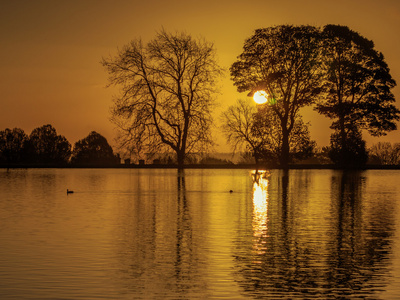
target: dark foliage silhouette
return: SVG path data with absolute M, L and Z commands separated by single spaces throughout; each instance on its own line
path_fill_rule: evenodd
M 69 160 L 71 153 L 71 145 L 65 137 L 61 135 L 57 135 L 56 129 L 52 125 L 44 125 L 33 130 L 29 137 L 29 154 L 28 161 L 35 164 L 53 165 L 54 164 L 67 164 Z
M 8 128 L 0 132 L 0 165 L 7 167 L 64 167 L 72 165 L 81 166 L 89 165 L 92 166 L 107 166 L 120 164 L 120 159 L 119 154 L 115 155 L 112 148 L 108 143 L 105 137 L 94 131 L 93 131 L 85 138 L 75 143 L 74 149 L 71 153 L 71 145 L 64 136 L 57 134 L 56 130 L 53 126 L 48 124 L 34 129 L 28 137 L 22 129 L 17 128 L 11 129 Z
M 28 145 L 29 140 L 28 137 L 22 129 L 18 128 L 11 129 L 7 128 L 0 132 L 0 163 L 5 164 L 21 164 L 27 161 L 26 160 Z
M 319 66 L 320 54 L 320 35 L 318 29 L 311 26 L 293 26 L 285 25 L 256 30 L 253 36 L 245 41 L 243 52 L 238 57 L 237 61 L 233 63 L 230 69 L 232 78 L 239 92 L 249 91 L 251 96 L 256 90 L 264 90 L 271 96 L 272 109 L 280 124 L 281 135 L 280 148 L 280 165 L 287 168 L 290 153 L 289 136 L 295 125 L 295 121 L 299 113 L 299 108 L 313 104 L 321 91 L 321 74 Z
M 361 130 L 366 130 L 373 136 L 385 135 L 388 131 L 395 130 L 400 111 L 393 104 L 395 100 L 391 89 L 395 87 L 396 83 L 390 74 L 388 66 L 384 60 L 383 54 L 375 50 L 373 42 L 363 37 L 358 33 L 351 30 L 347 26 L 328 25 L 323 28 L 322 34 L 323 38 L 323 52 L 321 64 L 325 74 L 325 92 L 323 101 L 317 105 L 316 109 L 322 114 L 334 120 L 331 126 L 335 131 L 331 139 L 335 154 L 335 161 L 344 165 L 352 165 L 358 152 L 361 156 L 356 163 L 358 166 L 361 161 L 365 161 L 364 154 L 359 153 L 361 145 Z M 352 155 L 348 152 L 352 150 L 357 151 Z M 353 136 L 356 140 L 352 140 Z
M 71 161 L 72 164 L 81 165 L 107 165 L 119 163 L 119 158 L 115 155 L 114 155 L 112 147 L 108 143 L 105 137 L 94 131 L 92 131 L 88 136 L 81 140 L 75 143 L 72 154 Z
M 366 149 L 366 142 L 362 139 L 361 132 L 356 128 L 352 128 L 347 131 L 346 138 L 343 144 L 342 136 L 340 132 L 338 131 L 331 135 L 331 146 L 329 152 L 329 156 L 333 163 L 342 168 L 361 168 L 367 163 L 368 159 L 368 153 Z
M 278 116 L 274 114 L 273 107 L 268 105 L 260 105 L 254 117 L 254 122 L 252 128 L 253 134 L 257 137 L 263 140 L 262 145 L 258 150 L 260 152 L 259 156 L 266 162 L 277 162 L 282 161 L 281 143 L 283 139 L 282 134 L 283 131 Z M 303 122 L 301 115 L 297 115 L 293 121 L 294 123 L 288 137 L 289 148 L 288 163 L 290 163 L 305 159 L 311 156 L 316 145 L 315 141 L 311 141 L 310 133 L 308 129 L 309 125 Z

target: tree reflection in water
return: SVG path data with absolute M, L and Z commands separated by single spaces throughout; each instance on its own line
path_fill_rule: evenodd
M 176 286 L 178 291 L 183 294 L 188 293 L 193 286 L 186 284 L 190 281 L 192 272 L 191 268 L 197 264 L 195 264 L 196 258 L 194 257 L 193 246 L 192 222 L 186 195 L 185 175 L 183 169 L 178 169 L 177 184 L 177 207 L 176 250 L 175 270 Z
M 193 207 L 187 197 L 185 177 L 184 170 L 178 170 L 177 174 L 162 175 L 158 178 L 148 177 L 138 177 L 138 186 L 147 192 L 136 193 L 129 203 L 133 207 L 126 207 L 128 212 L 124 211 L 121 215 L 127 217 L 122 222 L 124 230 L 118 241 L 124 241 L 119 251 L 121 263 L 122 274 L 125 278 L 124 282 L 129 282 L 128 293 L 139 299 L 164 299 L 171 295 L 179 295 L 184 298 L 190 298 L 192 294 L 202 294 L 205 284 L 202 264 L 204 260 L 200 255 L 199 250 L 204 243 L 201 235 L 193 235 L 193 223 L 197 221 L 193 218 Z M 148 192 L 153 187 L 157 192 L 158 184 L 162 185 L 164 191 L 162 195 L 156 192 Z M 143 181 L 148 178 L 148 182 Z M 159 180 L 163 180 L 160 184 Z
M 359 172 L 350 173 L 339 171 L 332 173 L 330 194 L 325 192 L 326 198 L 309 197 L 313 188 L 322 188 L 329 192 L 329 187 L 314 186 L 307 172 L 292 170 L 258 174 L 253 173 L 253 199 L 252 236 L 237 236 L 235 259 L 237 268 L 236 279 L 243 291 L 244 295 L 265 298 L 283 297 L 292 298 L 374 298 L 374 293 L 382 288 L 385 283 L 380 280 L 385 272 L 390 248 L 389 241 L 394 229 L 394 216 L 387 204 L 376 201 L 367 201 L 365 193 L 365 177 Z

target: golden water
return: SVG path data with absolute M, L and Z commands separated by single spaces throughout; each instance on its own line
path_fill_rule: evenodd
M 0 169 L 0 299 L 281 299 L 334 299 L 341 298 L 394 299 L 400 297 L 400 171 L 383 171 L 375 170 L 345 173 L 331 170 L 292 170 L 287 173 L 277 170 L 255 173 L 249 170 L 186 170 L 180 174 L 177 170 L 147 169 L 42 169 L 12 170 Z M 74 190 L 73 194 L 66 195 L 66 188 Z

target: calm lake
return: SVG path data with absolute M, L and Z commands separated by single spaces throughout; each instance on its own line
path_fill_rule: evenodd
M 287 174 L 278 169 L 255 174 L 252 170 L 228 170 L 188 169 L 179 173 L 174 169 L 10 169 L 0 169 L 0 299 L 315 299 L 400 299 L 400 170 L 372 170 L 356 172 L 347 172 L 331 170 L 290 170 Z M 73 194 L 66 195 L 66 188 L 74 190 Z

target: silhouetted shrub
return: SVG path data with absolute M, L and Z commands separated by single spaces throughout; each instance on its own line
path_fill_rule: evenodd
M 333 163 L 340 167 L 345 168 L 357 168 L 365 166 L 368 159 L 368 154 L 366 148 L 366 143 L 362 139 L 361 132 L 354 128 L 348 130 L 344 145 L 339 131 L 336 132 L 331 135 L 331 147 L 329 152 L 329 156 Z
M 26 162 L 26 156 L 28 141 L 29 141 L 28 137 L 22 129 L 18 128 L 11 129 L 7 128 L 0 132 L 0 163 L 9 165 L 19 164 Z
M 58 165 L 67 164 L 69 160 L 71 153 L 71 145 L 65 137 L 61 135 L 57 135 L 56 129 L 52 125 L 48 124 L 34 129 L 29 137 L 29 142 L 27 152 L 27 161 L 31 163 L 43 165 Z
M 108 143 L 105 137 L 94 131 L 92 131 L 87 137 L 75 143 L 71 159 L 71 164 L 82 165 L 107 165 L 120 163 L 118 156 L 114 155 L 112 147 Z

